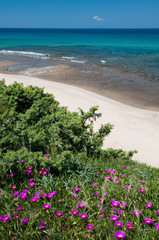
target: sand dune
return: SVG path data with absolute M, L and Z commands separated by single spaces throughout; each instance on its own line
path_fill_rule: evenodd
M 5 79 L 6 85 L 11 84 L 15 81 L 19 82 L 24 84 L 24 86 L 29 85 L 44 87 L 46 92 L 52 93 L 62 106 L 68 106 L 69 111 L 76 111 L 79 107 L 86 111 L 92 106 L 98 105 L 100 110 L 98 111 L 102 113 L 102 117 L 96 121 L 94 127 L 96 131 L 100 126 L 102 124 L 109 122 L 114 125 L 114 128 L 109 136 L 105 139 L 103 147 L 106 148 L 112 147 L 113 148 L 121 148 L 127 151 L 136 149 L 138 153 L 134 155 L 133 159 L 138 161 L 152 166 L 159 167 L 159 112 L 140 109 L 129 106 L 110 99 L 92 92 L 79 88 L 70 85 L 44 80 L 42 80 L 37 78 L 19 75 L 14 75 L 0 74 L 0 80 Z

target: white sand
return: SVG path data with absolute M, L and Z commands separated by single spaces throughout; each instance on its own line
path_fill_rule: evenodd
M 5 79 L 6 85 L 11 84 L 15 81 L 19 82 L 24 84 L 24 86 L 28 85 L 32 85 L 41 87 L 45 87 L 45 92 L 53 93 L 54 97 L 64 106 L 68 106 L 69 111 L 76 111 L 79 107 L 86 111 L 92 106 L 99 105 L 99 110 L 102 114 L 102 117 L 95 122 L 95 131 L 101 126 L 99 125 L 109 122 L 114 125 L 114 128 L 108 137 L 107 136 L 104 142 L 104 148 L 114 148 L 118 149 L 121 148 L 127 151 L 136 149 L 138 153 L 134 155 L 133 159 L 138 161 L 155 167 L 159 167 L 159 112 L 150 111 L 132 107 L 118 102 L 97 94 L 86 90 L 65 84 L 49 81 L 31 77 L 18 75 L 14 75 L 0 74 L 0 80 Z

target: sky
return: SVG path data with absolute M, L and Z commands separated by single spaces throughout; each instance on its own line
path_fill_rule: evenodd
M 17 0 L 0 0 L 0 27 L 17 28 L 159 28 L 159 0 L 77 0 Z

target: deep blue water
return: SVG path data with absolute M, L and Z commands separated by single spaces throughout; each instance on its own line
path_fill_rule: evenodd
M 50 60 L 54 62 L 64 61 L 62 62 L 76 63 L 82 66 L 86 66 L 90 64 L 103 67 L 116 68 L 120 70 L 132 73 L 142 74 L 150 79 L 159 80 L 159 29 L 0 29 L 0 60 L 4 57 L 14 56 L 16 57 L 21 56 L 42 61 L 45 66 L 45 62 Z

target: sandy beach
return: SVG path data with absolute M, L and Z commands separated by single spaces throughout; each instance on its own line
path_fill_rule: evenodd
M 37 86 L 45 89 L 45 93 L 46 92 L 52 93 L 59 102 L 61 106 L 67 106 L 70 111 L 78 111 L 79 107 L 86 111 L 92 106 L 99 106 L 99 110 L 102 114 L 102 117 L 95 122 L 94 129 L 97 130 L 100 126 L 102 124 L 109 122 L 115 126 L 109 136 L 105 139 L 104 143 L 103 148 L 114 148 L 119 149 L 121 148 L 126 151 L 133 150 L 137 149 L 138 153 L 134 155 L 133 159 L 138 161 L 155 167 L 159 167 L 159 111 L 154 111 L 146 110 L 129 106 L 92 92 L 76 87 L 70 85 L 41 79 L 34 77 L 20 75 L 16 75 L 6 74 L 0 73 L 0 80 L 4 79 L 7 85 L 11 84 L 15 81 L 21 83 L 25 86 L 30 85 Z

